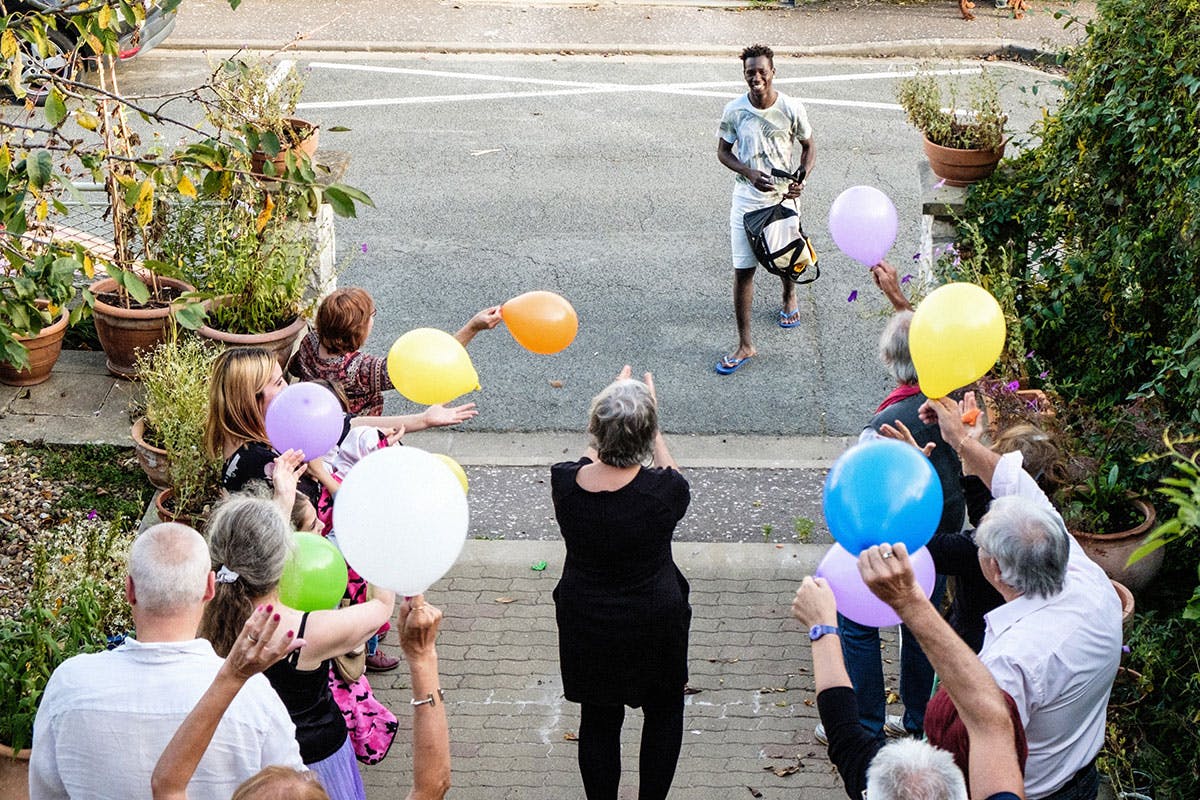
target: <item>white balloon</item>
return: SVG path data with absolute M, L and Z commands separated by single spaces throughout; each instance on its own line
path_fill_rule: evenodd
M 333 518 L 337 542 L 348 564 L 369 582 L 407 596 L 420 594 L 447 573 L 456 561 L 464 544 L 469 524 L 468 503 L 457 478 L 443 462 L 426 451 L 411 446 L 391 446 L 369 453 L 350 470 L 336 495 Z

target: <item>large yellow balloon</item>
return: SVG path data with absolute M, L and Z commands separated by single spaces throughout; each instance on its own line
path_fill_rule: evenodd
M 403 395 L 414 402 L 425 405 L 446 403 L 466 393 L 480 388 L 477 373 L 464 347 L 450 334 L 433 328 L 419 328 L 404 334 L 390 348 L 387 360 L 388 373 L 395 388 Z
M 1006 332 L 1003 313 L 997 301 L 983 288 L 971 283 L 951 283 L 938 288 L 922 301 L 914 313 L 909 332 L 909 347 L 922 392 L 929 398 L 940 398 L 979 379 L 989 371 L 1003 350 Z
M 548 291 L 532 291 L 511 299 L 503 304 L 501 311 L 506 327 L 517 342 L 530 351 L 540 354 L 553 354 L 561 351 L 571 344 L 578 330 L 578 320 L 575 310 L 565 298 Z
M 434 453 L 433 455 L 444 463 L 454 474 L 462 487 L 464 494 L 469 493 L 469 485 L 468 478 L 462 466 L 455 460 L 449 456 L 444 454 Z

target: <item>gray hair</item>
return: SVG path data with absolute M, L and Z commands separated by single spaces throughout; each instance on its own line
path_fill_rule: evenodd
M 917 372 L 912 360 L 909 348 L 909 331 L 913 315 L 912 311 L 905 310 L 893 314 L 880 337 L 878 350 L 880 359 L 898 383 L 905 384 L 915 384 L 918 380 Z
M 917 739 L 901 739 L 885 745 L 872 759 L 867 772 L 867 796 L 872 800 L 968 800 L 967 787 L 962 773 L 950 753 Z
M 198 532 L 188 526 L 176 523 L 160 523 L 148 528 L 134 540 L 129 554 L 128 573 L 133 582 L 137 605 L 152 613 L 171 613 L 202 602 L 206 591 L 209 571 L 209 553 L 204 541 Z
M 593 399 L 588 429 L 601 462 L 616 467 L 628 467 L 642 463 L 650 456 L 658 427 L 657 410 L 649 389 L 643 382 L 633 379 L 616 381 Z
M 976 531 L 976 542 L 981 550 L 997 560 L 1001 579 L 1012 588 L 1032 597 L 1051 597 L 1061 592 L 1064 585 L 1069 552 L 1069 535 L 1056 512 L 1014 496 L 995 499 Z
M 238 577 L 252 595 L 263 595 L 278 583 L 294 546 L 294 538 L 290 524 L 274 501 L 263 498 L 239 494 L 234 494 L 217 506 L 209 520 L 206 531 L 213 570 L 217 570 L 222 566 L 237 573 Z

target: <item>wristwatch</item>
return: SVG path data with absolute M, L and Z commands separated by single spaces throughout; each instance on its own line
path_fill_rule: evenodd
M 809 632 L 809 640 L 815 642 L 827 634 L 839 635 L 839 631 L 836 626 L 826 625 L 814 625 Z

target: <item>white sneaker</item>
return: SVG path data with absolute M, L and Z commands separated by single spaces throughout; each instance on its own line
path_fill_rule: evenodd
M 826 735 L 825 729 L 823 724 L 818 724 L 815 728 L 814 733 L 814 737 L 819 744 L 828 746 L 828 739 Z
M 891 738 L 904 738 L 910 735 L 903 723 L 903 717 L 899 715 L 890 715 L 886 715 L 883 731 L 886 737 Z

